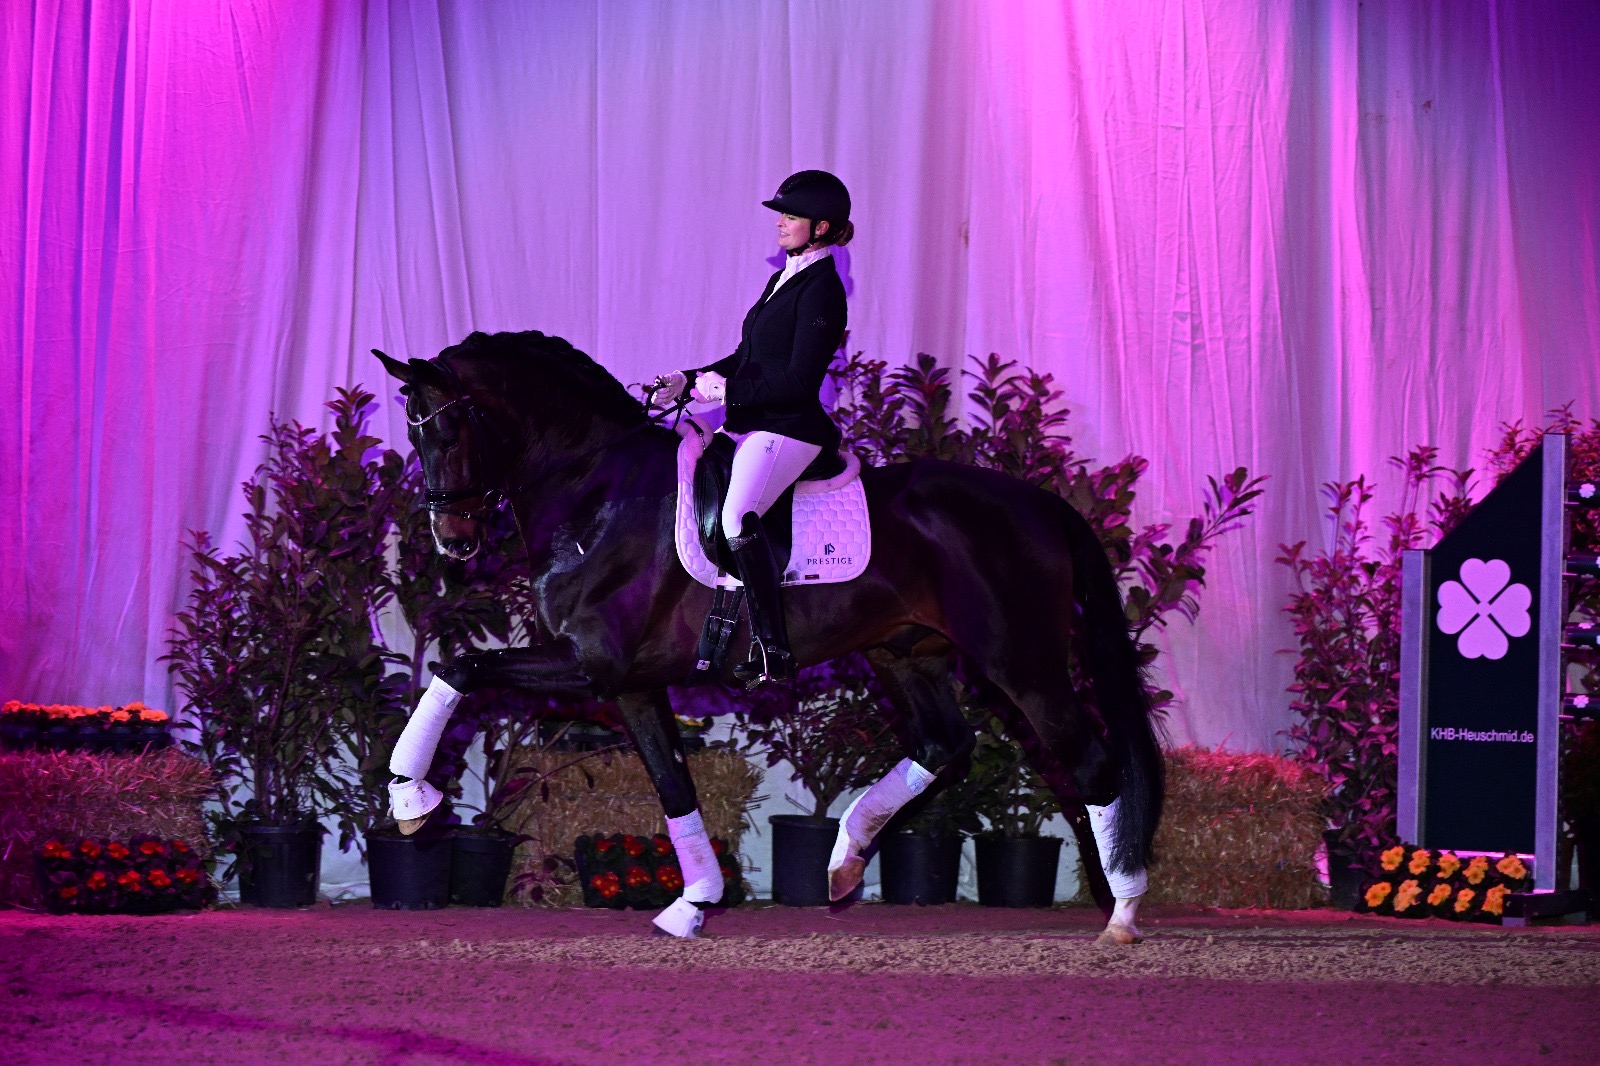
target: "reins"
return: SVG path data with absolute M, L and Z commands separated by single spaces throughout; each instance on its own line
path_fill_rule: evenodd
M 538 484 L 598 453 L 613 448 L 646 429 L 664 424 L 669 417 L 674 417 L 673 427 L 692 398 L 687 391 L 678 400 L 616 437 L 587 449 L 548 469 L 509 488 L 438 490 L 427 488 L 420 507 L 431 512 L 447 514 L 481 521 L 487 511 L 502 504 L 511 496 Z M 472 425 L 499 440 L 502 445 L 508 443 L 506 436 L 498 432 L 485 414 L 472 401 L 459 377 L 448 364 L 436 359 L 432 363 L 449 375 L 459 395 L 418 420 L 407 416 L 408 425 L 423 426 L 452 405 L 462 404 Z M 456 508 L 454 504 L 477 497 L 481 502 L 477 509 Z M 658 389 L 647 387 L 645 404 L 648 410 Z M 474 438 L 474 447 L 480 460 L 483 455 Z

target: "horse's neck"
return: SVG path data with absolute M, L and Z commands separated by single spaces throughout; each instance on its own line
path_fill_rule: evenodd
M 593 540 L 621 512 L 620 503 L 661 502 L 675 489 L 674 446 L 659 435 L 647 431 L 635 441 L 629 441 L 602 454 L 593 470 L 550 479 L 548 483 L 535 484 L 512 502 L 523 537 L 532 558 L 540 559 L 564 548 L 566 539 L 587 534 Z

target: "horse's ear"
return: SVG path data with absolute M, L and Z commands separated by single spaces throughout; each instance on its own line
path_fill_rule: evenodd
M 371 352 L 380 359 L 388 373 L 408 385 L 412 384 L 415 376 L 411 366 L 406 363 L 391 357 L 374 347 Z
M 422 386 L 427 385 L 448 393 L 460 387 L 434 362 L 418 358 L 412 358 L 407 368 L 408 374 L 406 379 L 412 386 Z

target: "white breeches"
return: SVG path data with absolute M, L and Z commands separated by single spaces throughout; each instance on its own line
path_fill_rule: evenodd
M 1115 826 L 1115 816 L 1119 800 L 1114 800 L 1110 805 L 1102 807 L 1087 805 L 1091 826 L 1104 872 L 1114 899 L 1132 899 L 1142 896 L 1147 888 L 1147 873 L 1142 867 L 1130 872 L 1113 872 L 1110 868 L 1110 859 L 1118 839 Z
M 746 434 L 728 434 L 737 442 L 728 489 L 721 513 L 722 532 L 726 538 L 741 536 L 743 515 L 750 511 L 763 516 L 788 487 L 794 483 L 822 450 L 820 446 L 766 431 L 756 431 Z

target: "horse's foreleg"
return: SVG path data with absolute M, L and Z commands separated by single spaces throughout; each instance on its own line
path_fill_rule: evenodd
M 416 832 L 443 799 L 439 790 L 425 780 L 438 744 L 450 717 L 463 694 L 436 675 L 419 701 L 391 754 L 390 769 L 397 777 L 390 785 L 391 811 L 402 834 L 410 835 Z
M 403 835 L 414 834 L 444 798 L 438 789 L 425 780 L 441 737 L 457 704 L 465 693 L 489 685 L 506 685 L 535 690 L 584 689 L 587 681 L 570 646 L 556 645 L 545 647 L 474 652 L 457 657 L 439 671 L 419 701 L 391 754 L 390 769 L 397 779 L 390 784 L 391 810 Z
M 972 733 L 959 711 L 950 682 L 948 662 L 943 656 L 900 658 L 882 649 L 869 653 L 869 660 L 891 701 L 904 716 L 906 758 L 848 806 L 840 820 L 840 827 L 828 865 L 830 898 L 835 901 L 844 899 L 861 883 L 867 862 L 866 851 L 880 832 L 897 813 L 935 782 L 939 770 L 972 749 Z
M 701 814 L 669 700 L 664 692 L 619 696 L 618 703 L 626 727 L 662 803 L 670 838 L 678 858 L 684 881 L 683 894 L 653 919 L 654 926 L 676 937 L 696 937 L 704 921 L 704 909 L 722 899 L 723 876 Z

